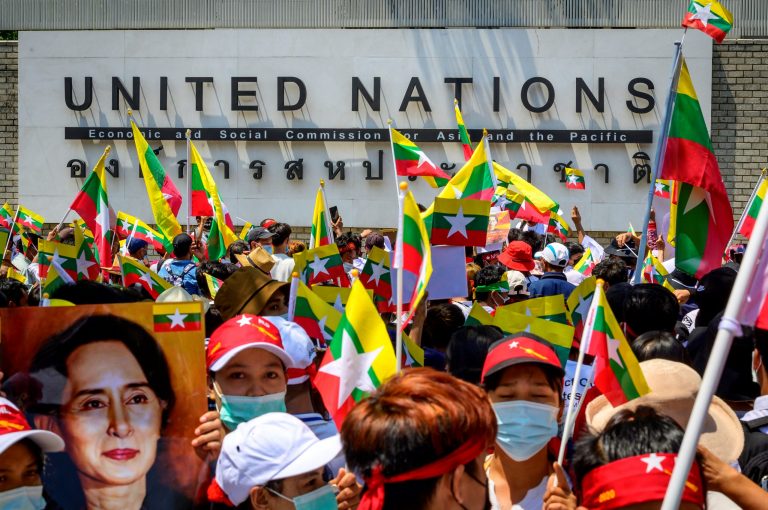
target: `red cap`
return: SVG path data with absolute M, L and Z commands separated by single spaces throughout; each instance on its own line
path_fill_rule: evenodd
M 517 333 L 496 342 L 490 348 L 483 367 L 482 380 L 490 375 L 513 365 L 525 363 L 534 363 L 551 366 L 565 375 L 559 359 L 550 343 L 538 336 L 530 333 Z
M 291 368 L 295 364 L 284 348 L 278 328 L 271 322 L 260 316 L 249 314 L 242 314 L 229 319 L 215 331 L 211 337 L 206 350 L 206 364 L 209 371 L 216 372 L 222 368 L 237 354 L 245 349 L 256 348 L 265 350 L 275 355 L 282 361 L 286 368 Z
M 533 258 L 533 252 L 531 246 L 525 242 L 521 241 L 511 241 L 503 253 L 498 256 L 498 261 L 513 270 L 524 271 L 531 271 L 535 266 L 535 262 Z

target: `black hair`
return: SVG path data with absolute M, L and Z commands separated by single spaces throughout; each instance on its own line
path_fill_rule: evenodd
M 613 312 L 615 317 L 618 322 L 624 322 L 624 304 L 632 288 L 631 284 L 627 282 L 622 282 L 611 286 L 605 291 L 607 301 Z
M 621 459 L 652 453 L 678 453 L 682 441 L 684 430 L 671 418 L 658 412 L 650 406 L 638 406 L 636 410 L 623 410 L 618 412 L 610 419 L 602 432 L 588 431 L 576 442 L 574 450 L 573 468 L 575 475 L 576 487 L 580 488 L 585 476 L 594 469 Z
M 733 269 L 729 267 L 721 267 L 711 271 L 702 277 L 699 282 L 700 288 L 696 295 L 696 303 L 699 307 L 699 311 L 696 317 L 695 324 L 696 327 L 707 327 L 713 318 L 720 313 L 724 311 L 731 293 L 736 278 L 737 272 Z
M 544 246 L 543 239 L 539 234 L 532 230 L 522 231 L 519 241 L 520 240 L 530 245 L 534 254 L 537 252 L 542 250 Z
M 4 308 L 8 307 L 9 303 L 9 299 L 7 297 L 4 292 L 0 291 L 0 308 Z
M 142 327 L 136 323 L 124 318 L 112 315 L 94 315 L 81 318 L 61 332 L 49 337 L 36 353 L 28 370 L 32 379 L 39 375 L 45 378 L 37 382 L 44 388 L 46 382 L 50 383 L 57 380 L 51 376 L 51 369 L 66 378 L 68 374 L 67 360 L 74 351 L 83 346 L 102 341 L 118 341 L 126 347 L 136 360 L 147 379 L 149 386 L 159 399 L 165 403 L 162 416 L 162 426 L 165 426 L 175 403 L 175 396 L 171 382 L 170 370 L 165 355 L 156 340 Z M 31 410 L 34 412 L 59 415 L 59 405 L 52 407 L 47 403 L 32 403 Z M 49 399 L 53 392 L 63 393 L 64 389 L 62 380 L 62 388 L 45 388 Z M 110 366 L 102 369 L 109 370 Z
M 496 326 L 480 325 L 482 326 L 462 326 L 451 335 L 446 352 L 449 373 L 458 378 L 473 384 L 480 385 L 482 370 L 490 346 L 504 336 L 502 330 Z
M 508 243 L 512 242 L 513 241 L 521 240 L 522 236 L 522 231 L 518 228 L 510 228 L 509 233 L 508 231 L 507 239 Z
M 268 227 L 268 231 L 274 234 L 271 240 L 272 244 L 279 246 L 285 243 L 292 233 L 291 227 L 286 223 L 274 223 Z
M 558 397 L 558 401 L 562 403 L 563 381 L 564 381 L 562 369 L 558 369 L 552 366 L 538 363 L 519 363 L 497 371 L 485 377 L 482 383 L 483 388 L 488 392 L 495 391 L 500 384 L 503 375 L 508 368 L 516 368 L 525 365 L 533 365 L 541 369 L 550 388 L 555 391 Z
M 205 276 L 207 274 L 219 280 L 224 281 L 239 268 L 233 264 L 228 264 L 217 261 L 204 261 L 198 267 L 195 276 L 198 287 L 202 295 L 207 298 L 212 299 Z
M 631 342 L 631 348 L 639 362 L 655 359 L 663 359 L 690 365 L 690 361 L 684 346 L 677 339 L 674 334 L 667 331 L 649 331 L 640 335 Z
M 577 254 L 583 254 L 585 251 L 584 247 L 580 244 L 575 242 L 566 242 L 565 245 L 569 252 L 569 258 Z
M 385 241 L 384 237 L 381 233 L 377 232 L 372 232 L 366 237 L 365 241 L 365 245 L 366 251 L 371 251 L 374 246 L 381 249 L 385 249 Z
M 250 248 L 249 244 L 246 241 L 238 239 L 231 244 L 228 249 L 229 251 L 229 258 L 233 265 L 238 262 L 236 255 L 240 255 L 249 250 Z
M 656 330 L 673 332 L 679 315 L 679 305 L 673 293 L 662 286 L 657 284 L 637 284 L 630 290 L 624 303 L 624 321 L 630 329 L 630 333 L 637 336 L 648 331 Z
M 120 287 L 88 280 L 80 280 L 71 284 L 63 285 L 52 292 L 49 297 L 52 299 L 61 299 L 71 302 L 76 305 L 95 304 L 109 304 L 135 302 L 139 301 L 144 297 L 132 290 L 128 290 Z
M 421 340 L 422 346 L 441 350 L 445 350 L 454 331 L 463 326 L 465 319 L 460 307 L 454 304 L 447 303 L 428 307 L 425 319 Z
M 189 234 L 183 232 L 176 235 L 173 239 L 172 246 L 173 244 L 173 256 L 177 258 L 182 257 L 188 256 L 190 252 L 193 240 Z
M 352 232 L 350 233 L 349 234 L 349 240 L 355 245 L 356 251 L 359 254 L 361 251 L 362 246 L 363 242 L 362 237 L 358 232 Z
M 0 290 L 5 296 L 9 303 L 14 303 L 15 306 L 19 306 L 23 298 L 29 294 L 28 287 L 23 283 L 17 280 L 10 278 L 3 279 L 0 279 Z
M 494 263 L 493 265 L 485 266 L 476 273 L 474 277 L 475 288 L 485 285 L 490 285 L 501 281 L 502 277 L 507 271 L 506 267 Z M 475 297 L 477 301 L 486 301 L 488 298 L 490 293 L 486 292 L 476 292 Z
M 598 279 L 602 279 L 610 286 L 616 285 L 616 284 L 628 282 L 628 267 L 622 258 L 608 258 L 598 263 L 594 268 L 591 274 Z

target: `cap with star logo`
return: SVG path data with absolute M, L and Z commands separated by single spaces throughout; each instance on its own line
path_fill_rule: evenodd
M 211 337 L 206 350 L 206 366 L 209 371 L 216 372 L 220 370 L 239 353 L 247 349 L 262 349 L 278 357 L 287 368 L 293 368 L 295 364 L 292 358 L 285 349 L 278 329 L 274 324 L 263 317 L 249 314 L 242 314 L 228 320 L 217 329 Z
M 483 382 L 487 376 L 514 365 L 528 363 L 534 363 L 553 367 L 560 373 L 564 375 L 563 368 L 552 344 L 535 334 L 524 332 L 505 337 L 493 344 L 490 348 L 483 367 L 482 376 Z

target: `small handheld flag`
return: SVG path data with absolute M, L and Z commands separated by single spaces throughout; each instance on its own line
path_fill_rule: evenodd
M 686 13 L 682 21 L 682 26 L 699 30 L 705 33 L 714 39 L 717 43 L 721 43 L 732 27 L 733 23 L 733 15 L 718 2 L 714 0 L 691 0 Z
M 585 179 L 584 175 L 582 171 L 576 168 L 566 167 L 565 169 L 566 181 L 565 185 L 567 189 L 584 190 L 586 186 L 585 183 Z

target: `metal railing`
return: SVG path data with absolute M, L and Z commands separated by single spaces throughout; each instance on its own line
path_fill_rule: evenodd
M 510 27 L 623 28 L 678 28 L 689 0 L 0 0 L 0 30 L 73 30 L 247 28 L 379 28 Z M 723 4 L 734 14 L 735 22 L 729 38 L 755 38 L 768 36 L 768 0 L 722 0 Z

